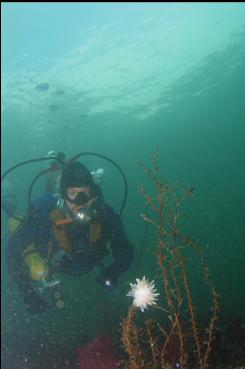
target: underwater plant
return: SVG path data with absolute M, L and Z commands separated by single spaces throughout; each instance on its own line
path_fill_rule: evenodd
M 164 301 L 163 306 L 156 305 L 156 291 L 153 282 L 149 283 L 144 277 L 142 281 L 138 280 L 136 285 L 130 284 L 132 289 L 128 295 L 134 297 L 134 301 L 122 323 L 122 345 L 128 356 L 124 366 L 128 369 L 170 369 L 177 368 L 186 369 L 190 368 L 205 369 L 209 366 L 209 356 L 214 338 L 219 309 L 219 300 L 218 295 L 210 279 L 209 270 L 204 260 L 202 247 L 194 240 L 184 234 L 180 224 L 182 213 L 181 206 L 183 201 L 189 199 L 193 193 L 193 188 L 189 188 L 187 191 L 179 190 L 177 184 L 171 185 L 162 177 L 158 164 L 156 151 L 152 157 L 152 169 L 148 169 L 143 164 L 143 170 L 150 179 L 153 186 L 153 194 L 149 194 L 141 184 L 140 191 L 148 206 L 149 211 L 141 215 L 144 221 L 153 226 L 155 231 L 155 258 L 158 268 L 158 274 L 159 284 L 162 289 L 160 298 Z M 204 328 L 199 320 L 199 312 L 195 303 L 189 268 L 192 258 L 199 261 L 198 267 L 204 283 L 209 294 L 209 306 L 211 313 Z M 136 324 L 139 307 L 142 312 L 148 306 L 158 310 L 157 319 L 143 320 L 140 324 Z M 138 286 L 146 281 L 146 291 L 137 291 Z M 208 298 L 205 294 L 205 303 Z

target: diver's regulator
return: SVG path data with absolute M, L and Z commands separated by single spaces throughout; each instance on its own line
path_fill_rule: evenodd
M 90 224 L 95 222 L 95 221 L 98 217 L 98 211 L 95 209 L 81 209 L 76 215 L 74 219 L 75 221 L 76 222 L 80 224 L 85 224 L 89 223 Z

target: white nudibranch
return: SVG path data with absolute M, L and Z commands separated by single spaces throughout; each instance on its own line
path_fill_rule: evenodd
M 156 300 L 159 293 L 153 288 L 155 287 L 154 280 L 152 282 L 148 282 L 148 280 L 144 276 L 141 280 L 137 278 L 136 279 L 137 284 L 134 284 L 130 283 L 131 289 L 127 296 L 130 296 L 134 298 L 133 303 L 133 305 L 140 308 L 142 312 L 149 306 L 154 305 L 156 304 Z

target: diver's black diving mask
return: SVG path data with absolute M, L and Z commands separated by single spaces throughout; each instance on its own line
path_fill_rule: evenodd
M 100 218 L 100 212 L 97 208 L 98 204 L 97 198 L 98 197 L 93 194 L 87 195 L 87 194 L 83 192 L 79 192 L 73 200 L 71 200 L 66 194 L 66 199 L 71 203 L 75 205 L 77 205 L 78 209 L 76 215 L 73 214 L 73 218 L 75 222 L 84 225 L 94 223 Z M 88 207 L 82 207 L 83 206 L 87 204 L 94 197 L 94 201 L 91 207 L 87 208 Z M 79 206 L 81 206 L 81 207 L 80 209 Z
M 67 200 L 71 203 L 79 206 L 83 206 L 90 200 L 95 196 L 91 195 L 93 196 L 89 195 L 89 196 L 87 195 L 83 192 L 79 192 L 73 200 L 71 199 L 66 195 L 66 200 Z

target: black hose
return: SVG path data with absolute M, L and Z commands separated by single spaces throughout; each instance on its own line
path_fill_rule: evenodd
M 22 166 L 30 163 L 42 161 L 47 160 L 56 160 L 62 164 L 63 166 L 64 164 L 63 160 L 62 160 L 57 157 L 53 156 L 54 157 L 44 157 L 35 159 L 31 159 L 17 164 L 13 166 L 3 173 L 3 175 L 1 175 L 1 183 L 2 183 L 6 176 L 15 169 Z M 1 203 L 1 206 L 9 216 L 19 221 L 22 221 L 22 219 L 15 216 Z M 47 169 L 49 170 L 42 171 L 42 173 L 45 172 L 49 171 L 51 169 Z M 30 197 L 30 190 L 29 193 L 28 200 L 29 200 Z M 28 202 L 28 206 L 29 205 L 29 201 Z M 36 176 L 39 177 L 39 176 L 40 175 Z M 32 186 L 33 188 L 33 183 Z M 36 180 L 36 177 L 35 178 Z
M 34 159 L 31 159 L 17 164 L 8 169 L 1 177 L 1 182 L 3 182 L 3 181 L 8 174 L 13 170 L 17 168 L 26 164 L 28 164 L 34 162 L 42 161 L 47 160 L 55 160 L 59 161 L 63 166 L 64 164 L 63 160 L 60 159 L 55 157 L 46 157 Z
M 54 169 L 49 168 L 45 170 L 44 170 L 41 172 L 36 176 L 35 177 L 32 182 L 29 188 L 28 195 L 28 206 L 30 209 L 31 205 L 31 198 L 33 187 L 38 178 L 44 174 L 48 173 L 49 172 L 54 171 Z

